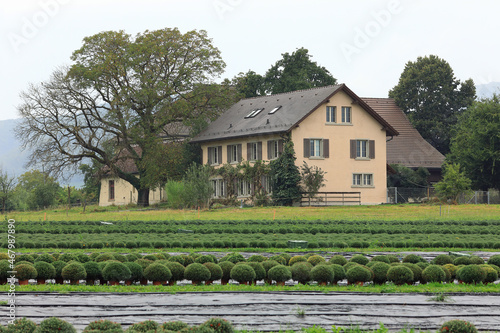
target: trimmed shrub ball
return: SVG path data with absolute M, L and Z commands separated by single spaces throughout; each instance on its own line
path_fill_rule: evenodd
M 267 277 L 267 273 L 266 271 L 260 262 L 247 262 L 246 264 L 253 268 L 256 274 L 255 281 L 259 281 L 263 280 Z
M 421 257 L 420 256 L 413 254 L 409 254 L 404 257 L 402 261 L 405 262 L 412 263 L 417 264 L 415 263 L 426 261 Z
M 188 280 L 190 280 L 194 283 L 199 283 L 203 281 L 208 281 L 210 278 L 210 272 L 208 268 L 199 263 L 192 263 L 185 268 L 184 274 L 184 278 Z
M 392 282 L 397 285 L 410 284 L 412 284 L 414 280 L 414 275 L 411 269 L 403 265 L 399 265 L 397 266 L 391 266 L 388 271 L 387 274 L 387 280 Z
M 92 322 L 87 325 L 83 331 L 83 333 L 92 332 L 109 332 L 107 331 L 116 332 L 123 332 L 123 331 L 120 324 L 109 320 L 105 320 L 101 319 L 102 320 L 97 320 Z
M 463 256 L 464 257 L 459 257 L 454 259 L 453 263 L 455 266 L 464 265 L 468 265 L 472 264 L 471 259 L 469 257 Z
M 331 283 L 335 281 L 335 277 L 333 268 L 329 265 L 324 264 L 321 264 L 314 266 L 311 271 L 311 279 L 318 282 L 319 283 Z
M 387 280 L 387 273 L 388 271 L 392 266 L 385 262 L 376 262 L 370 267 L 374 273 L 374 275 L 373 282 L 377 284 L 382 284 L 386 282 Z
M 321 264 L 325 264 L 326 262 L 324 258 L 322 256 L 318 255 L 312 255 L 314 256 L 310 256 L 307 260 L 307 262 L 311 263 L 314 266 Z
M 500 255 L 497 254 L 492 256 L 488 259 L 487 263 L 491 265 L 495 265 L 500 267 Z
M 23 280 L 36 279 L 37 275 L 37 271 L 35 267 L 33 265 L 25 264 L 20 264 L 15 266 L 15 270 L 17 271 L 16 276 L 20 281 Z
M 49 263 L 54 263 L 52 262 L 56 261 L 54 257 L 52 255 L 45 253 L 40 255 L 36 258 L 35 262 L 39 261 L 43 261 Z
M 223 274 L 221 278 L 221 280 L 223 280 L 227 282 L 231 277 L 231 271 L 235 264 L 229 261 L 223 261 L 219 263 L 220 268 L 221 267 Z
M 253 255 L 246 261 L 251 262 L 262 262 L 266 260 L 267 258 L 261 255 Z
M 279 255 L 274 255 L 276 256 L 272 256 L 267 260 L 272 260 L 276 261 L 280 264 L 283 265 L 287 265 L 287 261 L 283 256 Z M 288 265 L 290 265 L 290 263 L 291 257 L 289 261 L 288 259 Z
M 140 265 L 144 271 L 151 263 L 152 265 L 153 261 L 147 259 L 143 259 L 141 258 L 134 261 L 134 262 Z
M 334 281 L 332 282 L 336 283 L 345 279 L 346 277 L 346 273 L 344 267 L 340 265 L 336 264 L 330 264 L 334 272 Z
M 67 333 L 76 333 L 76 330 L 72 325 L 65 321 L 61 319 L 53 317 L 51 317 L 43 320 L 33 333 L 50 333 L 54 332 Z
M 124 281 L 130 279 L 131 275 L 131 271 L 130 270 L 127 266 L 120 262 L 110 262 L 103 268 L 102 273 L 103 278 L 107 281 L 115 282 Z
M 357 265 L 347 270 L 346 275 L 348 282 L 352 284 L 355 283 L 367 282 L 371 280 L 371 272 L 365 267 L 358 265 Z
M 29 262 L 33 264 L 34 262 L 34 257 L 32 255 L 28 254 L 23 254 L 16 256 L 15 260 L 16 264 L 21 261 L 25 261 Z
M 432 263 L 438 265 L 443 266 L 447 264 L 453 264 L 453 258 L 449 255 L 443 254 L 441 254 L 437 256 L 432 260 Z
M 286 260 L 286 261 L 285 265 L 289 265 L 289 260 L 290 260 L 292 256 L 290 254 L 286 253 L 283 253 L 279 255 Z
M 244 262 L 246 261 L 242 254 L 236 253 L 231 253 L 220 259 L 222 260 L 219 261 L 229 261 L 235 264 L 240 262 Z
M 40 281 L 50 279 L 54 279 L 56 276 L 56 271 L 55 267 L 51 264 L 47 262 L 43 261 L 39 261 L 35 262 L 34 266 L 37 271 L 37 280 Z
M 93 261 L 90 261 L 83 264 L 83 265 L 87 274 L 87 282 L 97 280 L 102 278 L 102 271 L 98 263 Z
M 131 274 L 130 278 L 128 280 L 133 281 L 131 282 L 139 281 L 144 278 L 144 274 L 143 273 L 144 271 L 140 265 L 134 262 L 127 262 L 129 261 L 122 263 L 130 270 Z
M 421 267 L 416 264 L 408 263 L 404 263 L 401 265 L 408 267 L 413 273 L 413 281 L 414 283 L 420 281 L 421 282 L 423 269 Z
M 170 262 L 170 261 L 163 264 L 171 271 L 172 276 L 169 281 L 173 282 L 180 281 L 184 279 L 185 267 L 179 263 L 177 262 Z
M 343 266 L 346 264 L 347 264 L 347 260 L 344 256 L 340 255 L 335 255 L 330 258 L 329 263 L 336 264 Z
M 203 329 L 206 329 L 206 332 L 211 332 L 215 331 L 217 333 L 234 333 L 235 331 L 231 323 L 226 320 L 222 318 L 210 318 L 210 319 L 206 321 L 201 325 L 198 327 L 197 331 L 202 332 L 204 332 Z
M 30 333 L 34 332 L 37 326 L 36 323 L 28 319 L 24 318 L 19 318 L 21 319 L 15 319 L 14 322 L 8 325 L 7 328 L 6 332 L 13 333 Z
M 484 264 L 480 265 L 480 266 L 486 273 L 486 277 L 484 281 L 482 282 L 487 283 L 492 283 L 498 280 L 498 272 L 492 265 Z
M 487 275 L 486 271 L 478 265 L 466 265 L 458 270 L 456 274 L 457 275 L 457 279 L 466 283 L 471 284 L 475 283 L 474 284 L 482 282 L 486 279 L 486 275 Z
M 292 279 L 297 282 L 303 284 L 307 284 L 311 279 L 311 269 L 313 268 L 312 264 L 311 264 L 307 262 L 298 262 L 291 267 Z
M 267 260 L 261 263 L 264 268 L 266 272 L 266 275 L 269 270 L 270 269 L 275 266 L 280 265 L 276 260 Z
M 0 260 L 0 280 L 4 280 L 4 281 L 9 278 L 11 274 L 7 273 L 10 271 L 11 271 L 10 264 L 8 261 L 9 260 L 3 259 L 5 260 Z
M 434 265 L 429 265 L 423 270 L 422 274 L 422 278 L 423 282 L 427 283 L 434 282 L 441 282 L 445 281 L 446 277 L 446 275 L 444 271 L 441 267 L 442 266 Z
M 208 255 L 203 255 L 196 258 L 194 262 L 203 264 L 209 262 L 214 263 L 214 260 L 212 256 Z
M 476 256 L 474 255 L 470 257 L 470 259 L 472 264 L 480 265 L 485 263 L 484 259 L 478 256 Z
M 210 279 L 208 280 L 214 281 L 219 280 L 222 278 L 223 272 L 221 267 L 217 264 L 213 262 L 207 262 L 203 263 L 203 265 L 208 268 L 211 274 Z
M 271 268 L 268 272 L 268 278 L 277 282 L 278 283 L 283 283 L 291 279 L 292 278 L 292 274 L 288 267 L 283 265 L 279 265 Z
M 241 263 L 243 264 L 238 264 L 234 266 L 231 270 L 230 275 L 231 278 L 241 284 L 245 283 L 249 283 L 255 280 L 256 276 L 254 269 L 250 266 L 245 263 Z
M 111 253 L 101 253 L 103 254 L 99 254 L 95 259 L 96 262 L 101 262 L 111 260 L 115 260 L 115 258 L 113 254 Z
M 476 333 L 478 332 L 474 325 L 473 324 L 463 320 L 451 320 L 442 324 L 441 328 L 438 331 L 438 333 Z
M 378 256 L 374 256 L 371 260 L 371 262 L 383 262 L 388 264 L 392 263 L 386 255 L 376 255 Z
M 169 280 L 172 276 L 172 274 L 170 270 L 165 266 L 161 264 L 155 263 L 153 263 L 146 268 L 143 273 L 144 277 L 145 278 L 150 281 L 157 282 L 163 282 Z
M 147 320 L 142 322 L 136 323 L 132 325 L 128 328 L 126 332 L 136 333 L 141 332 L 157 332 L 157 329 L 158 331 L 160 325 L 156 322 L 151 320 Z
M 297 255 L 292 257 L 291 257 L 288 264 L 289 266 L 293 266 L 295 263 L 302 262 L 307 262 L 308 260 L 305 256 L 301 255 Z
M 358 254 L 359 255 L 355 255 L 348 261 L 353 262 L 363 265 L 366 265 L 369 261 L 369 259 L 362 255 Z

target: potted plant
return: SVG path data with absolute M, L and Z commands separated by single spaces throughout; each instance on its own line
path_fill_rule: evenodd
M 255 280 L 256 275 L 255 272 L 252 267 L 248 265 L 245 263 L 241 263 L 236 265 L 231 269 L 230 276 L 231 278 L 241 284 L 248 284 Z
M 177 262 L 171 262 L 169 261 L 163 264 L 171 271 L 172 275 L 168 282 L 169 285 L 174 285 L 179 281 L 183 280 L 184 278 L 185 267 L 181 264 Z
M 344 280 L 346 277 L 346 273 L 344 267 L 338 264 L 330 264 L 334 272 L 334 282 L 333 280 L 332 284 L 338 284 L 338 282 Z
M 397 285 L 412 284 L 414 280 L 414 276 L 412 270 L 409 268 L 405 266 L 401 265 L 396 265 L 398 266 L 391 266 L 387 272 L 386 276 L 388 281 L 392 282 Z
M 67 262 L 58 260 L 59 261 L 54 261 L 52 264 L 56 270 L 55 281 L 56 284 L 63 284 L 64 282 L 64 280 L 62 276 L 62 270 L 67 264 Z
M 103 278 L 102 273 L 102 271 L 97 262 L 93 261 L 88 261 L 83 264 L 84 267 L 87 274 L 86 280 L 86 284 L 89 285 L 94 285 L 96 280 L 99 280 Z
M 315 281 L 317 281 L 318 285 L 322 285 L 325 286 L 329 283 L 333 282 L 334 280 L 334 272 L 333 268 L 329 265 L 323 264 L 319 264 L 321 265 L 314 266 L 311 271 L 311 279 Z
M 457 278 L 465 283 L 470 284 L 475 284 L 483 282 L 486 278 L 487 273 L 486 272 L 483 268 L 478 265 L 468 265 L 463 267 L 457 271 Z
M 27 264 L 20 264 L 15 266 L 16 276 L 18 279 L 19 285 L 28 285 L 30 279 L 36 279 L 37 275 L 37 271 L 33 265 Z
M 435 265 L 429 265 L 423 270 L 422 274 L 422 278 L 425 283 L 434 282 L 441 282 L 445 281 L 446 275 L 441 266 Z
M 252 283 L 254 284 L 258 281 L 264 280 L 265 279 L 267 275 L 266 271 L 260 262 L 247 262 L 246 264 L 253 268 L 255 272 L 256 275 L 255 278 Z
M 210 272 L 208 268 L 199 263 L 192 263 L 185 268 L 184 275 L 185 279 L 190 280 L 191 280 L 193 285 L 199 284 L 204 281 L 206 281 L 210 279 Z
M 153 261 L 148 259 L 141 258 L 134 261 L 134 262 L 138 264 L 142 267 L 143 271 L 151 264 L 153 263 Z M 148 281 L 146 278 L 144 278 L 140 280 L 140 283 L 143 285 L 147 285 Z
M 6 332 L 13 333 L 30 333 L 34 332 L 37 326 L 36 323 L 26 318 L 22 318 L 18 319 L 15 319 L 14 322 L 8 325 L 7 328 Z
M 34 265 L 34 266 L 37 271 L 37 284 L 45 284 L 46 280 L 49 279 L 54 279 L 56 275 L 56 271 L 55 267 L 51 264 L 47 262 L 43 261 L 36 261 Z
M 277 285 L 284 286 L 286 281 L 290 280 L 292 278 L 292 274 L 290 270 L 287 266 L 282 265 L 278 265 L 273 267 L 268 271 L 268 277 L 271 281 L 275 281 Z
M 296 281 L 301 284 L 307 284 L 311 279 L 311 269 L 313 268 L 312 264 L 311 264 L 307 262 L 298 262 L 291 266 L 292 279 Z
M 172 274 L 170 270 L 165 266 L 161 264 L 158 263 L 154 263 L 150 265 L 144 270 L 144 277 L 150 281 L 152 281 L 154 286 L 155 285 L 161 285 L 163 284 L 172 277 Z
M 8 261 L 9 260 L 3 259 L 5 260 L 0 260 L 0 285 L 6 284 L 7 282 L 7 280 L 10 276 L 11 275 L 7 272 L 11 271 L 10 264 Z
M 371 279 L 371 272 L 365 267 L 360 265 L 356 265 L 347 270 L 346 275 L 349 284 L 354 284 L 363 285 L 365 281 L 366 282 L 370 281 Z
M 33 333 L 46 333 L 50 332 L 71 333 L 76 333 L 76 329 L 70 324 L 67 322 L 61 319 L 55 317 L 51 317 L 51 318 L 44 319 L 40 324 L 34 331 Z
M 337 264 L 343 266 L 346 264 L 347 264 L 347 260 L 344 256 L 340 255 L 335 255 L 330 258 L 329 263 L 333 264 Z
M 222 261 L 218 264 L 221 268 L 223 273 L 221 279 L 221 285 L 227 285 L 231 277 L 230 275 L 232 268 L 236 265 L 230 261 Z
M 474 325 L 473 324 L 463 320 L 451 320 L 442 324 L 441 328 L 438 331 L 438 333 L 451 333 L 455 332 L 466 333 L 477 333 L 478 331 Z
M 213 283 L 213 282 L 222 278 L 223 274 L 222 268 L 217 264 L 213 262 L 206 262 L 202 264 L 208 268 L 211 274 L 211 275 L 208 281 L 206 281 L 206 284 L 209 285 Z
M 107 264 L 102 271 L 102 275 L 105 280 L 111 285 L 118 285 L 120 281 L 124 281 L 130 278 L 131 274 L 129 268 L 120 262 L 116 262 L 112 261 Z
M 322 256 L 318 255 L 311 255 L 307 260 L 307 262 L 311 263 L 314 266 L 321 264 L 324 264 L 326 262 L 324 258 Z
M 124 262 L 124 265 L 128 267 L 131 273 L 131 275 L 129 279 L 125 280 L 125 285 L 130 285 L 135 282 L 139 281 L 144 278 L 144 272 L 141 266 L 135 262 L 131 262 L 127 261 L 128 262 Z
M 374 273 L 373 283 L 378 284 L 382 284 L 386 283 L 387 279 L 387 273 L 390 268 L 394 267 L 389 264 L 385 262 L 379 261 L 373 261 L 369 262 L 374 264 L 370 267 Z
M 97 320 L 92 322 L 87 325 L 83 331 L 83 333 L 106 332 L 123 332 L 123 330 L 120 325 L 121 324 L 107 320 L 100 319 L 102 320 Z
M 86 279 L 87 274 L 84 267 L 81 263 L 76 262 L 72 262 L 65 266 L 64 267 L 61 272 L 62 277 L 66 280 L 70 280 L 71 285 L 72 284 L 78 284 L 80 279 L 81 280 Z

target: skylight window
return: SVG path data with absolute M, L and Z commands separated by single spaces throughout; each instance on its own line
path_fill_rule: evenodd
M 244 117 L 245 119 L 250 118 L 252 118 L 259 114 L 260 112 L 264 110 L 264 108 L 258 108 L 260 109 L 255 109 L 251 111 L 248 115 Z
M 278 106 L 272 109 L 268 114 L 273 114 L 281 108 L 283 106 L 279 105 L 281 106 Z

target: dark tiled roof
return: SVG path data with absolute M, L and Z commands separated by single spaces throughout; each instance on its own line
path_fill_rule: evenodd
M 215 121 L 210 124 L 207 128 L 194 138 L 191 142 L 201 142 L 214 140 L 227 139 L 249 136 L 281 133 L 289 131 L 330 98 L 339 91 L 343 91 L 360 104 L 369 113 L 387 129 L 388 135 L 397 135 L 397 131 L 348 88 L 343 84 L 286 93 L 240 100 L 229 109 Z M 263 109 L 259 114 L 254 117 L 244 118 L 257 109 Z M 273 114 L 268 113 L 279 105 L 281 108 Z
M 409 167 L 441 168 L 441 166 L 444 162 L 445 157 L 424 139 L 417 130 L 413 127 L 404 113 L 396 104 L 394 100 L 390 98 L 362 98 L 365 102 L 389 123 L 400 133 L 387 143 L 387 164 L 400 164 Z

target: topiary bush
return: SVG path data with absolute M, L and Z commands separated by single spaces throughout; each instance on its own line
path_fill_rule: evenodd
M 437 256 L 432 260 L 432 263 L 438 265 L 443 266 L 447 264 L 453 264 L 453 258 L 449 255 L 443 254 L 441 254 Z
M 348 261 L 356 263 L 363 265 L 366 265 L 369 261 L 369 259 L 364 256 L 360 254 L 356 254 L 358 255 L 355 255 Z
M 388 263 L 380 261 L 381 262 L 376 262 L 370 267 L 374 273 L 374 275 L 373 282 L 377 284 L 382 284 L 386 282 L 387 280 L 387 274 L 388 270 L 392 267 Z
M 125 332 L 135 333 L 144 332 L 144 333 L 149 332 L 157 332 L 160 327 L 160 325 L 156 322 L 151 320 L 147 320 L 142 322 L 136 323 L 130 326 Z
M 267 277 L 267 273 L 266 271 L 260 262 L 247 262 L 246 264 L 253 268 L 255 272 L 256 276 L 254 280 L 255 281 L 260 281 L 266 278 Z
M 392 263 L 386 255 L 376 255 L 378 256 L 374 256 L 371 260 L 371 262 L 383 262 L 388 264 Z
M 229 261 L 221 261 L 219 264 L 220 268 L 221 267 L 223 274 L 221 278 L 221 283 L 224 284 L 228 282 L 231 277 L 231 271 L 235 264 Z
M 396 266 L 390 266 L 390 267 L 387 272 L 387 280 L 397 285 L 410 284 L 412 284 L 414 280 L 414 276 L 413 272 L 410 268 L 403 265 L 398 265 Z
M 412 263 L 417 264 L 415 263 L 426 261 L 423 258 L 417 255 L 413 254 L 409 254 L 405 256 L 402 261 L 405 262 L 410 263 Z
M 18 319 L 15 319 L 13 323 L 9 324 L 7 327 L 6 332 L 11 333 L 30 333 L 34 332 L 37 326 L 36 323 L 26 318 L 22 318 Z
M 198 330 L 204 329 L 204 328 L 215 331 L 217 333 L 234 333 L 235 331 L 232 324 L 226 320 L 222 318 L 211 318 L 198 327 Z
M 287 261 L 283 256 L 279 255 L 274 255 L 276 256 L 272 256 L 267 260 L 273 260 L 277 262 L 281 265 L 287 265 Z M 294 265 L 293 264 L 294 263 L 292 260 L 292 264 L 289 263 L 293 257 L 288 260 L 288 265 Z
M 230 276 L 231 278 L 241 284 L 243 284 L 251 282 L 255 280 L 256 276 L 256 274 L 253 268 L 245 263 L 241 263 L 236 265 L 231 269 Z
M 330 264 L 334 272 L 334 279 L 333 283 L 337 283 L 340 281 L 344 280 L 346 277 L 346 273 L 344 267 L 340 265 L 336 264 Z
M 171 279 L 172 275 L 171 271 L 165 266 L 161 264 L 158 263 L 154 263 L 150 265 L 143 271 L 143 275 L 147 280 L 155 282 L 163 282 L 167 281 Z
M 326 261 L 322 256 L 318 255 L 311 255 L 307 260 L 307 262 L 311 263 L 314 266 L 321 264 L 325 264 L 326 262 Z
M 423 269 L 419 266 L 416 264 L 408 263 L 404 263 L 401 265 L 408 267 L 413 273 L 413 283 L 417 282 L 422 280 L 422 275 Z
M 220 280 L 222 278 L 223 274 L 222 268 L 217 264 L 213 262 L 206 262 L 202 264 L 206 267 L 207 267 L 211 274 L 209 280 L 212 281 Z
M 95 280 L 101 279 L 103 278 L 102 273 L 102 271 L 97 262 L 93 261 L 89 261 L 85 263 L 83 263 L 83 265 L 87 274 L 86 281 L 87 279 L 87 284 L 93 284 Z
M 483 264 L 479 266 L 486 272 L 486 277 L 484 281 L 482 282 L 487 283 L 492 283 L 498 280 L 499 274 L 498 275 L 499 271 L 496 269 L 494 268 L 497 266 L 487 264 Z
M 497 254 L 492 256 L 488 259 L 487 263 L 491 265 L 495 265 L 500 267 L 500 255 Z
M 99 254 L 95 259 L 96 262 L 101 262 L 111 260 L 115 260 L 115 256 L 111 253 L 101 253 L 103 254 Z
M 220 259 L 220 262 L 225 261 L 229 261 L 233 263 L 234 264 L 241 262 L 245 262 L 246 261 L 242 254 L 236 253 L 231 253 Z
M 434 282 L 441 282 L 445 281 L 446 277 L 446 275 L 444 271 L 441 267 L 442 266 L 434 265 L 429 265 L 423 270 L 422 274 L 422 278 L 423 282 L 427 283 Z
M 15 266 L 16 276 L 20 281 L 25 280 L 36 279 L 37 275 L 37 271 L 35 267 L 33 265 L 27 264 L 20 264 Z
M 480 265 L 485 263 L 484 259 L 478 256 L 474 255 L 473 254 L 470 258 L 471 264 Z
M 49 263 L 54 263 L 52 262 L 56 261 L 54 257 L 52 255 L 45 253 L 40 255 L 36 258 L 35 262 L 39 261 L 43 261 Z
M 7 272 L 11 271 L 10 264 L 7 259 L 3 259 L 5 260 L 0 260 L 0 281 L 3 281 L 5 284 L 5 281 L 9 278 L 11 274 Z
M 472 265 L 468 265 L 461 267 L 463 268 L 458 269 L 456 273 L 457 279 L 465 283 L 472 284 L 476 284 L 482 282 L 486 279 L 486 275 L 487 275 L 486 271 L 478 265 L 474 265 L 470 264 Z
M 313 265 L 307 262 L 298 262 L 291 266 L 292 279 L 297 282 L 303 284 L 307 284 L 311 279 L 311 271 L 313 267 Z
M 22 254 L 17 256 L 16 255 L 15 261 L 16 263 L 22 261 L 26 261 L 32 263 L 34 263 L 34 257 L 32 255 L 28 254 Z
M 253 255 L 246 261 L 249 262 L 262 262 L 266 260 L 267 258 L 261 255 Z
M 120 324 L 109 320 L 105 320 L 101 319 L 102 320 L 97 320 L 90 323 L 84 328 L 83 333 L 90 333 L 105 332 L 103 333 L 112 332 L 123 332 L 123 330 Z
M 347 280 L 350 284 L 357 283 L 362 283 L 367 282 L 371 280 L 371 272 L 365 267 L 358 265 L 357 265 L 347 270 L 346 275 Z
M 84 267 L 82 263 L 76 262 L 71 262 L 64 266 L 61 272 L 62 277 L 66 280 L 77 281 L 85 279 L 87 275 Z
M 203 264 L 209 262 L 214 263 L 214 260 L 212 256 L 208 255 L 203 255 L 198 257 L 197 257 L 194 262 Z
M 314 266 L 311 271 L 311 279 L 315 281 L 319 284 L 326 284 L 331 283 L 335 281 L 335 277 L 333 268 L 329 265 L 323 264 L 319 264 L 315 266 Z
M 33 333 L 51 333 L 55 332 L 66 333 L 76 333 L 76 330 L 72 325 L 65 321 L 61 319 L 55 317 L 51 317 L 51 318 L 44 319 L 40 324 L 34 331 Z
M 185 323 L 181 321 L 172 321 L 170 322 L 166 322 L 161 325 L 161 328 L 168 331 L 179 332 L 184 330 L 182 329 L 185 329 L 189 327 L 188 324 Z
M 344 256 L 340 255 L 335 255 L 330 258 L 329 263 L 336 264 L 343 266 L 346 264 L 347 264 L 347 260 Z
M 453 263 L 455 266 L 464 265 L 468 265 L 472 264 L 471 260 L 470 258 L 466 256 L 461 256 L 463 257 L 458 257 L 454 259 Z
M 451 320 L 442 324 L 441 328 L 437 331 L 440 333 L 476 333 L 478 332 L 474 325 L 473 324 L 463 320 Z
M 105 280 L 114 283 L 121 281 L 129 280 L 131 276 L 131 271 L 127 266 L 120 262 L 109 262 L 102 270 L 102 275 Z
M 34 266 L 37 272 L 37 280 L 38 282 L 47 280 L 48 279 L 54 279 L 56 276 L 56 271 L 55 267 L 51 264 L 47 262 L 43 261 L 38 261 L 36 262 L 35 262 Z
M 268 279 L 276 281 L 276 283 L 280 283 L 281 284 L 291 279 L 292 278 L 292 274 L 288 267 L 283 265 L 278 265 L 270 268 L 267 275 Z
M 193 284 L 202 282 L 203 281 L 208 281 L 210 278 L 210 272 L 208 268 L 203 265 L 199 263 L 192 263 L 185 268 L 184 274 L 184 278 L 188 280 L 191 280 Z

